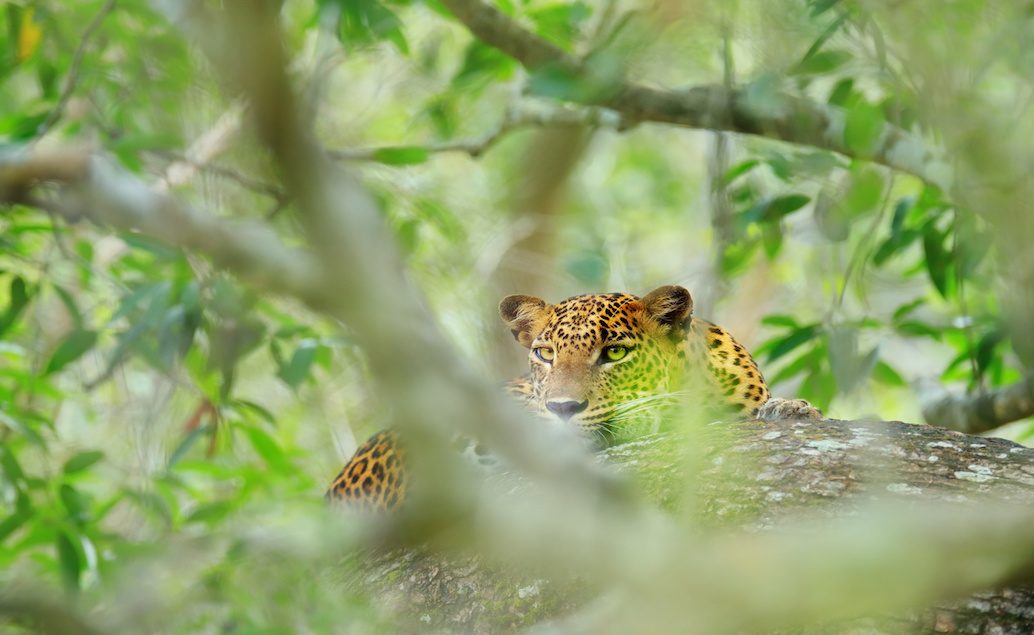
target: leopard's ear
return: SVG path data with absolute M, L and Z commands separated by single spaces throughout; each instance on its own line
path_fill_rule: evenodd
M 530 348 L 535 338 L 544 326 L 544 322 L 548 312 L 548 305 L 542 300 L 536 297 L 524 295 L 511 295 L 504 298 L 499 305 L 500 316 L 510 329 L 515 339 L 524 346 Z
M 693 310 L 693 300 L 688 290 L 683 287 L 675 285 L 668 285 L 657 288 L 646 295 L 641 300 L 647 314 L 663 326 L 672 327 L 674 331 L 680 332 L 687 327 Z

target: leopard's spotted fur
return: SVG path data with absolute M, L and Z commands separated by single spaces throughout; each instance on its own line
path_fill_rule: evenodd
M 531 410 L 549 421 L 573 425 L 590 433 L 608 429 L 641 404 L 654 401 L 654 397 L 688 391 L 692 404 L 708 410 L 721 409 L 755 417 L 763 406 L 773 416 L 818 417 L 818 413 L 805 402 L 770 399 L 770 391 L 751 355 L 723 328 L 691 316 L 693 303 L 689 292 L 681 287 L 666 285 L 641 298 L 623 293 L 580 295 L 552 305 L 531 296 L 509 296 L 500 303 L 500 314 L 517 341 L 529 349 L 530 374 L 507 385 L 509 392 Z M 326 496 L 360 502 L 381 509 L 393 509 L 404 499 L 406 478 L 396 434 L 383 431 L 359 448 L 331 486 Z M 609 359 L 608 348 L 619 347 L 625 351 L 619 359 Z

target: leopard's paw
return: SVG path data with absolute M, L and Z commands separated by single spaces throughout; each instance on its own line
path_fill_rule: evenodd
M 796 399 L 770 398 L 758 411 L 757 418 L 766 421 L 811 419 L 823 419 L 823 414 L 806 400 Z

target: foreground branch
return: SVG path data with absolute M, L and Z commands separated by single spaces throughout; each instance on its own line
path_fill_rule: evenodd
M 776 93 L 753 96 L 746 90 L 718 85 L 705 85 L 677 91 L 653 88 L 608 76 L 523 27 L 495 7 L 481 0 L 441 0 L 443 4 L 481 40 L 517 60 L 531 71 L 549 68 L 595 88 L 570 97 L 613 109 L 629 121 L 666 123 L 695 128 L 742 133 L 825 149 L 849 156 L 868 160 L 914 175 L 949 192 L 953 179 L 953 169 L 920 139 L 895 126 L 885 124 L 871 144 L 864 148 L 853 147 L 845 140 L 846 116 L 842 110 L 791 95 Z
M 989 431 L 1005 424 L 1029 417 L 1034 416 L 1034 376 L 1028 376 L 1022 380 L 1012 385 L 986 392 L 969 395 L 958 395 L 949 393 L 938 383 L 920 389 L 923 418 L 927 421 L 950 429 L 973 434 Z

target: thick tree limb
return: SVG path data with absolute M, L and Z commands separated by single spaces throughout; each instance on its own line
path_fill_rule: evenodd
M 747 90 L 716 85 L 705 85 L 677 91 L 653 88 L 607 75 L 526 29 L 493 6 L 481 0 L 441 0 L 443 4 L 479 39 L 517 60 L 532 71 L 548 67 L 597 89 L 584 92 L 583 101 L 613 109 L 629 121 L 666 123 L 688 127 L 748 134 L 824 149 L 875 162 L 916 176 L 949 192 L 953 182 L 953 168 L 920 139 L 895 126 L 885 125 L 869 148 L 852 148 L 845 140 L 846 116 L 841 110 L 798 97 L 779 93 L 753 95 Z
M 1014 421 L 1034 416 L 1034 376 L 1028 376 L 1022 380 L 1012 385 L 985 392 L 968 395 L 958 395 L 947 392 L 939 383 L 926 387 L 920 386 L 919 393 L 922 404 L 922 415 L 925 420 L 950 429 L 973 434 L 985 432 Z
M 675 576 L 677 551 L 656 551 L 644 537 L 637 552 L 645 561 L 656 555 L 652 576 L 638 580 L 636 563 L 609 584 L 587 585 L 579 568 L 553 578 L 535 570 L 502 569 L 481 557 L 414 550 L 373 560 L 356 584 L 382 589 L 383 600 L 396 609 L 404 607 L 419 629 L 485 633 L 552 625 L 534 632 L 784 632 L 779 629 L 804 627 L 804 632 L 844 632 L 865 626 L 867 633 L 936 632 L 1026 634 L 1034 624 L 1034 593 L 1024 587 L 1001 588 L 999 584 L 1019 574 L 1026 580 L 1034 561 L 1034 535 L 1024 525 L 1034 503 L 1034 450 L 1000 439 L 973 437 L 933 427 L 898 422 L 824 421 L 731 422 L 711 424 L 688 442 L 701 450 L 699 468 L 687 474 L 685 448 L 678 437 L 657 436 L 609 449 L 602 457 L 636 482 L 651 500 L 679 515 L 689 504 L 704 521 L 702 547 L 708 555 L 684 563 L 695 568 Z M 1006 559 L 1013 574 L 973 574 Z M 874 499 L 899 501 L 901 508 L 873 506 Z M 815 520 L 801 524 L 802 514 Z M 688 529 L 682 540 L 693 541 Z

